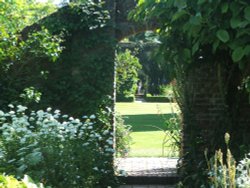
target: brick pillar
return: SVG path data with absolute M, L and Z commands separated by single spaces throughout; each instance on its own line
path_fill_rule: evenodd
M 229 132 L 231 136 L 231 150 L 237 159 L 243 154 L 239 152 L 249 151 L 250 146 L 250 107 L 248 99 L 248 94 L 243 90 L 238 90 L 237 87 L 240 86 L 242 79 L 242 75 L 236 64 L 216 63 L 196 63 L 195 66 L 189 68 L 183 76 L 184 77 L 183 84 L 183 105 L 182 109 L 183 113 L 183 144 L 182 151 L 184 156 L 183 165 L 190 166 L 185 169 L 184 170 L 186 174 L 190 174 L 198 170 L 201 166 L 206 167 L 206 164 L 204 160 L 204 150 L 207 148 L 210 155 L 214 154 L 215 150 L 219 148 L 225 149 L 224 136 L 225 132 Z

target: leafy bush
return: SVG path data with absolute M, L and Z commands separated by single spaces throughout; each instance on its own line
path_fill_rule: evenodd
M 110 125 L 103 118 L 97 119 L 93 114 L 88 118 L 84 116 L 82 120 L 73 118 L 66 115 L 61 115 L 59 110 L 52 111 L 50 107 L 46 111 L 40 110 L 35 112 L 25 113 L 26 107 L 9 105 L 11 109 L 7 114 L 0 110 L 0 128 L 1 132 L 0 139 L 0 161 L 1 171 L 9 174 L 13 174 L 18 178 L 23 177 L 24 174 L 28 174 L 36 180 L 55 187 L 98 187 L 101 180 L 103 185 L 108 185 L 112 180 L 112 174 L 113 172 L 111 159 L 114 152 L 112 148 L 113 144 L 113 138 L 110 132 Z M 109 176 L 109 180 L 103 180 Z
M 169 100 L 173 100 L 174 96 L 174 92 L 173 85 L 169 84 L 167 85 L 163 85 L 159 86 L 160 94 L 161 95 L 165 96 L 169 98 Z
M 227 132 L 225 135 L 226 146 L 227 145 L 226 161 L 224 163 L 224 157 L 222 152 L 221 149 L 217 150 L 215 153 L 214 157 L 210 159 L 210 161 L 207 160 L 208 165 L 209 173 L 210 186 L 216 188 L 246 188 L 250 187 L 250 153 L 242 160 L 237 164 L 228 146 L 229 142 L 230 136 Z M 207 159 L 207 155 L 205 155 L 206 157 Z
M 132 139 L 130 135 L 131 131 L 131 127 L 130 125 L 126 125 L 125 126 L 124 121 L 120 115 L 116 115 L 116 136 L 115 134 L 116 142 L 116 155 L 121 157 L 125 157 L 128 153 L 129 152 Z
M 15 178 L 12 176 L 0 175 L 0 187 L 3 188 L 44 188 L 43 184 L 39 183 L 41 184 L 35 184 L 31 178 L 29 176 L 25 175 L 23 179 L 20 181 L 19 181 Z M 48 186 L 47 188 L 49 188 Z
M 138 77 L 138 72 L 141 68 L 141 64 L 139 63 L 139 59 L 133 55 L 132 54 L 130 50 L 126 50 L 126 51 L 122 53 L 118 53 L 116 57 L 116 86 L 117 98 L 120 99 L 130 97 L 135 95 L 137 87 Z
M 164 148 L 169 148 L 169 150 L 173 153 L 169 155 L 178 156 L 181 148 L 181 119 L 180 115 L 178 115 L 173 113 L 171 118 L 165 120 L 166 127 L 165 134 L 163 141 L 163 145 L 162 154 L 164 157 Z

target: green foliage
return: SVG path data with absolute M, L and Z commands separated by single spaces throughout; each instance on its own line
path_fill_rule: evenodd
M 41 184 L 35 184 L 31 178 L 29 176 L 25 175 L 23 179 L 20 181 L 19 181 L 15 178 L 12 176 L 0 175 L 0 187 L 3 188 L 44 188 L 43 184 L 39 183 Z M 47 188 L 49 188 L 48 186 Z
M 172 113 L 170 118 L 166 119 L 165 118 L 165 123 L 166 127 L 164 131 L 165 135 L 163 140 L 162 149 L 162 154 L 164 157 L 164 153 L 166 147 L 170 152 L 177 154 L 177 157 L 180 152 L 181 148 L 181 119 L 180 114 L 178 114 Z
M 0 127 L 1 131 L 0 140 L 0 144 L 1 157 L 0 161 L 1 171 L 9 174 L 13 174 L 19 178 L 26 174 L 32 176 L 35 180 L 43 182 L 54 187 L 95 187 L 112 185 L 112 177 L 113 170 L 109 168 L 112 163 L 111 159 L 114 152 L 113 147 L 113 138 L 110 132 L 111 125 L 102 118 L 101 114 L 98 115 L 99 119 L 94 115 L 84 117 L 80 120 L 66 115 L 61 115 L 59 110 L 52 111 L 51 107 L 44 111 L 40 110 L 35 112 L 25 113 L 27 108 L 19 105 L 15 108 L 13 105 L 9 105 L 10 111 L 6 113 L 0 110 Z
M 55 5 L 50 2 L 44 3 L 40 3 L 35 0 L 15 0 L 9 1 L 5 0 L 1 0 L 0 3 L 0 21 L 1 23 L 0 30 L 4 35 L 10 32 L 13 32 L 20 31 L 25 27 L 32 24 L 42 18 L 50 14 L 56 10 L 56 9 Z
M 149 31 L 144 33 L 138 34 L 128 38 L 129 42 L 120 42 L 119 45 L 118 52 L 122 52 L 128 49 L 132 51 L 136 51 L 136 55 L 138 58 L 143 68 L 139 72 L 139 79 L 142 84 L 142 88 L 141 93 L 149 93 L 153 95 L 160 95 L 160 90 L 159 86 L 169 83 L 172 79 L 171 67 L 165 63 L 165 60 L 163 54 L 160 50 L 160 42 L 158 41 L 159 35 L 155 32 Z
M 54 5 L 49 3 L 44 4 L 42 3 L 38 3 L 33 0 L 26 0 L 20 1 L 16 0 L 10 1 L 2 1 L 5 3 L 1 3 L 0 8 L 0 20 L 1 24 L 0 29 L 1 34 L 0 37 L 0 61 L 1 67 L 3 63 L 2 61 L 7 58 L 13 64 L 13 60 L 20 59 L 19 55 L 23 48 L 27 47 L 24 41 L 20 41 L 20 31 L 25 27 L 31 24 L 56 10 Z M 48 37 L 47 42 L 43 41 L 45 42 L 44 46 L 46 46 L 49 40 Z M 46 35 L 42 38 L 46 40 Z M 33 48 L 32 50 L 34 51 L 37 49 Z M 34 46 L 30 46 L 31 49 Z
M 163 85 L 159 86 L 160 90 L 160 94 L 164 96 L 168 96 L 171 100 L 171 97 L 173 100 L 174 96 L 173 85 L 171 84 L 167 84 L 169 85 Z
M 227 61 L 236 62 L 243 71 L 246 66 L 241 66 L 242 62 L 247 62 L 250 56 L 249 45 L 249 25 L 250 27 L 249 14 L 250 6 L 248 0 L 239 1 L 235 0 L 229 2 L 225 0 L 215 2 L 213 1 L 198 1 L 198 3 L 192 1 L 154 0 L 150 0 L 148 1 L 139 1 L 136 11 L 133 12 L 133 15 L 137 20 L 142 19 L 149 19 L 153 18 L 158 20 L 160 29 L 158 31 L 164 47 L 164 52 L 168 58 L 169 62 L 181 64 L 182 63 L 188 63 L 197 62 L 199 57 L 202 57 L 203 61 L 210 60 L 209 55 L 213 54 L 215 61 L 222 53 L 227 56 Z
M 116 115 L 115 128 L 116 128 L 115 137 L 116 141 L 115 143 L 116 149 L 115 147 L 116 153 L 116 155 L 119 157 L 125 157 L 127 156 L 130 149 L 130 147 L 132 140 L 131 135 L 130 137 L 131 131 L 131 126 L 129 125 L 124 124 L 124 121 L 120 115 Z
M 184 159 L 182 175 L 185 178 L 184 187 L 200 187 L 206 181 L 205 164 L 204 158 L 200 155 L 200 151 L 205 145 L 214 150 L 222 143 L 221 133 L 230 130 L 233 135 L 236 139 L 231 148 L 235 155 L 236 159 L 242 158 L 245 152 L 249 152 L 249 140 L 248 129 L 249 121 L 241 121 L 245 119 L 241 107 L 248 105 L 247 100 L 249 81 L 249 58 L 250 60 L 249 44 L 250 40 L 249 35 L 250 26 L 249 15 L 249 1 L 245 0 L 240 1 L 236 0 L 229 1 L 225 0 L 215 1 L 209 1 L 201 0 L 197 1 L 185 0 L 181 1 L 167 0 L 139 0 L 137 8 L 132 12 L 131 16 L 138 20 L 156 20 L 159 25 L 158 31 L 162 43 L 161 50 L 165 57 L 165 63 L 168 64 L 177 79 L 179 103 L 184 117 L 184 147 L 188 152 L 184 154 Z M 213 70 L 218 79 L 219 95 L 223 102 L 223 112 L 216 112 L 221 118 L 215 131 L 210 135 L 206 135 L 205 130 L 210 133 L 209 128 L 202 127 L 205 133 L 201 133 L 200 127 L 205 124 L 198 122 L 203 120 L 197 113 L 199 102 L 193 99 L 197 96 L 197 89 L 203 90 L 202 86 L 195 86 L 195 83 L 187 83 L 187 78 L 191 78 L 192 70 L 197 70 L 206 64 L 214 68 Z M 209 106 L 212 103 L 206 102 Z M 205 114 L 205 109 L 202 114 Z M 208 122 L 210 123 L 209 117 Z
M 38 103 L 39 102 L 41 97 L 41 93 L 38 91 L 33 87 L 28 87 L 30 88 L 25 88 L 23 92 L 20 96 L 21 97 L 24 99 L 25 103 L 29 103 L 34 101 Z
M 110 17 L 102 2 L 96 3 L 90 0 L 80 4 L 73 4 L 61 8 L 56 12 L 44 18 L 29 26 L 25 25 L 13 31 L 2 30 L 4 34 L 0 41 L 0 85 L 0 103 L 1 109 L 7 111 L 9 103 L 20 104 L 24 103 L 29 106 L 27 115 L 11 110 L 2 120 L 1 126 L 9 124 L 1 132 L 7 131 L 1 136 L 3 154 L 1 171 L 21 176 L 26 172 L 37 180 L 43 180 L 47 183 L 59 187 L 87 187 L 115 186 L 112 159 L 113 155 L 111 130 L 112 108 L 112 100 L 114 76 L 114 47 L 115 41 L 111 38 L 109 21 Z M 83 114 L 90 115 L 94 113 L 98 118 L 77 123 L 77 119 L 62 117 L 58 110 L 54 113 L 44 112 L 37 109 L 43 109 L 48 106 L 52 106 L 75 117 L 81 118 Z M 7 130 L 12 127 L 13 132 Z M 82 131 L 78 130 L 83 127 Z M 27 15 L 31 12 L 27 11 Z
M 138 77 L 138 71 L 142 68 L 140 63 L 139 62 L 138 58 L 132 55 L 131 51 L 127 50 L 123 53 L 118 53 L 116 57 L 116 84 L 117 100 L 120 101 L 119 99 L 130 97 L 135 95 L 137 87 Z
M 89 114 L 96 113 L 100 108 L 104 108 L 110 104 L 110 96 L 113 94 L 113 89 L 112 84 L 114 80 L 113 74 L 114 74 L 113 60 L 114 56 L 114 45 L 115 43 L 107 29 L 110 26 L 108 22 L 110 18 L 109 13 L 104 7 L 103 3 L 95 3 L 90 0 L 83 3 L 73 3 L 68 6 L 62 7 L 56 12 L 33 25 L 25 28 L 22 32 L 22 40 L 18 42 L 17 51 L 20 51 L 20 45 L 22 46 L 21 55 L 17 63 L 9 60 L 17 57 L 18 53 L 11 49 L 11 55 L 6 55 L 6 61 L 5 65 L 11 64 L 8 71 L 1 70 L 1 99 L 0 104 L 4 109 L 10 103 L 23 104 L 24 100 L 22 94 L 26 88 L 34 88 L 37 92 L 41 94 L 39 104 L 35 101 L 26 104 L 33 109 L 45 108 L 47 106 L 52 106 L 61 110 L 65 113 L 80 117 L 84 114 Z M 64 49 L 59 45 L 63 43 Z M 104 104 L 107 100 L 109 104 Z
M 7 44 L 4 42 L 0 44 L 0 52 L 2 48 L 3 55 L 0 54 L 0 72 L 1 83 L 0 104 L 2 108 L 6 108 L 9 103 L 17 103 L 23 102 L 23 98 L 26 104 L 30 104 L 37 103 L 39 98 L 41 97 L 41 92 L 39 88 L 36 83 L 30 83 L 29 80 L 36 81 L 34 78 L 39 77 L 46 80 L 46 71 L 35 72 L 35 67 L 41 66 L 39 62 L 43 59 L 47 59 L 53 62 L 57 59 L 63 48 L 59 45 L 63 40 L 58 36 L 53 36 L 47 29 L 43 28 L 42 30 L 32 33 L 30 33 L 25 41 L 18 41 L 19 39 L 14 34 L 11 39 L 12 40 L 7 39 Z M 30 88 L 37 93 L 32 97 L 27 95 Z
M 25 91 L 26 95 L 29 88 L 34 88 L 37 92 L 37 97 L 33 98 L 37 101 L 39 93 L 38 88 L 35 89 L 35 85 L 29 85 L 22 82 L 28 78 L 32 79 L 32 74 L 29 74 L 27 70 L 31 64 L 37 64 L 43 57 L 51 61 L 55 61 L 58 57 L 62 50 L 60 44 L 62 41 L 61 36 L 53 35 L 44 27 L 39 31 L 29 32 L 23 41 L 20 31 L 25 27 L 31 24 L 54 11 L 55 7 L 51 4 L 41 4 L 34 1 L 28 1 L 6 1 L 0 5 L 0 18 L 1 22 L 0 31 L 0 60 L 1 94 L 0 105 L 2 108 L 6 108 L 7 104 L 11 102 L 15 103 L 18 101 L 23 101 Z M 31 103 L 33 99 L 29 98 L 29 103 Z

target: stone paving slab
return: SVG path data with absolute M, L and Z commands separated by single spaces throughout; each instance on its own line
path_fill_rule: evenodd
M 174 188 L 174 186 L 166 185 L 123 185 L 118 188 Z
M 176 169 L 177 163 L 178 158 L 160 158 L 152 157 L 148 158 L 139 157 L 135 158 L 119 158 L 115 159 L 115 164 L 117 165 L 118 171 L 120 171 L 125 172 L 127 176 L 132 176 L 161 177 L 166 177 L 177 176 L 177 167 Z

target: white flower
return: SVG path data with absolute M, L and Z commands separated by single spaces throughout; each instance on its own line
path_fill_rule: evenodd
M 98 167 L 95 167 L 92 169 L 98 171 Z
M 107 130 L 103 131 L 103 135 L 107 135 L 109 132 L 110 131 Z
M 14 111 L 10 111 L 9 114 L 12 115 L 16 113 Z
M 10 108 L 14 108 L 14 105 L 13 104 L 9 104 L 8 107 Z
M 86 119 L 89 118 L 85 115 L 86 116 L 82 116 L 82 118 Z
M 75 119 L 75 123 L 80 123 L 80 120 L 79 119 Z
M 0 116 L 3 116 L 4 114 L 4 112 L 0 110 Z
M 30 121 L 34 121 L 35 119 L 32 117 L 29 118 Z
M 90 119 L 95 119 L 96 117 L 93 113 L 90 117 Z
M 22 112 L 26 110 L 28 108 L 21 105 L 19 105 L 17 106 L 18 110 L 16 111 L 21 112 Z
M 113 145 L 113 141 L 112 140 L 108 140 L 106 141 L 109 145 Z
M 64 115 L 61 117 L 65 118 L 68 118 L 68 115 Z
M 84 146 L 88 146 L 90 144 L 87 142 L 82 145 Z
M 88 129 L 93 129 L 93 126 L 89 126 Z
M 45 110 L 48 112 L 49 112 L 53 109 L 50 107 L 49 107 Z
M 40 110 L 36 112 L 39 117 L 40 115 L 40 117 L 44 115 L 44 112 L 41 110 Z
M 60 109 L 59 111 L 58 109 L 54 111 L 55 114 L 59 114 L 60 113 Z

